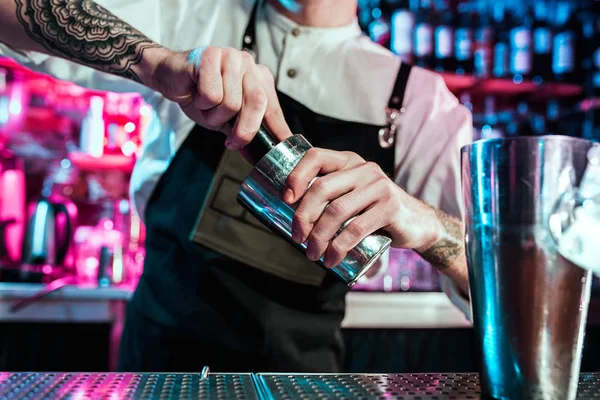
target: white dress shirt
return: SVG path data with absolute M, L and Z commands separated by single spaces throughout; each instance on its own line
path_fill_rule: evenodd
M 318 113 L 343 120 L 378 125 L 386 124 L 386 109 L 401 61 L 390 52 L 363 35 L 357 21 L 343 27 L 321 28 L 299 26 L 266 4 L 258 9 L 256 31 L 257 61 L 267 66 L 275 77 L 277 89 Z M 416 67 L 411 71 L 404 99 L 405 113 L 398 118 L 395 148 L 395 182 L 410 194 L 450 214 L 461 217 L 460 148 L 472 141 L 472 126 L 470 113 L 447 88 L 442 77 L 435 73 Z M 95 0 L 100 4 L 160 44 L 175 50 L 184 50 L 207 45 L 213 45 L 240 48 L 253 3 L 248 0 L 125 0 Z M 194 125 L 176 105 L 155 92 L 138 84 L 66 61 L 36 53 L 18 54 L 1 45 L 0 50 L 29 67 L 90 88 L 120 92 L 140 92 L 157 113 L 143 144 L 143 151 L 134 169 L 131 181 L 131 193 L 135 207 L 142 217 L 148 200 L 155 186 L 181 144 Z M 443 286 L 449 294 L 447 281 Z

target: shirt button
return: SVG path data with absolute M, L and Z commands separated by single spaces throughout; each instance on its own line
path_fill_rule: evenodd
M 298 36 L 301 34 L 301 30 L 298 28 L 293 28 L 291 32 L 293 36 L 297 37 Z
M 292 68 L 290 69 L 288 69 L 287 73 L 288 77 L 293 78 L 297 75 L 297 70 Z

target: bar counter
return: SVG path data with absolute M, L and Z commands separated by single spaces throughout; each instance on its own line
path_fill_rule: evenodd
M 339 375 L 325 374 L 220 374 L 216 373 L 162 374 L 69 373 L 0 373 L 0 399 L 71 399 L 75 400 L 94 399 L 126 400 L 131 399 L 265 399 L 273 400 L 288 399 L 477 399 L 482 398 L 477 374 L 343 374 Z M 600 399 L 600 373 L 587 373 L 580 375 L 577 399 Z
M 100 287 L 93 285 L 69 285 L 36 300 L 17 312 L 11 312 L 11 308 L 17 301 L 35 297 L 45 286 L 41 284 L 9 283 L 0 283 L 0 321 L 42 321 L 65 322 L 101 322 L 114 320 L 111 304 L 128 301 L 134 289 L 126 286 Z M 442 292 L 402 293 L 350 292 L 347 296 L 347 305 L 346 316 L 342 324 L 344 328 L 360 328 L 397 329 L 418 328 L 422 329 L 433 328 L 460 328 L 471 327 L 470 323 Z

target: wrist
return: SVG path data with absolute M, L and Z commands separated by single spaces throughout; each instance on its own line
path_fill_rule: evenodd
M 133 67 L 141 83 L 149 88 L 160 92 L 160 88 L 158 86 L 158 81 L 156 78 L 157 69 L 163 64 L 166 59 L 172 55 L 172 51 L 157 44 L 156 46 L 147 48 L 143 50 L 142 57 L 139 64 L 138 64 Z
M 420 245 L 420 246 L 414 248 L 415 251 L 422 254 L 443 240 L 445 235 L 444 226 L 440 220 L 436 211 L 433 207 L 427 206 L 427 210 L 424 214 L 425 218 L 421 220 L 426 221 L 423 225 L 425 228 L 424 239 Z
M 439 227 L 430 233 L 430 241 L 422 246 L 415 249 L 423 258 L 441 271 L 452 267 L 460 256 L 464 257 L 464 240 L 463 227 L 461 221 L 444 213 L 439 210 L 434 209 L 436 224 Z

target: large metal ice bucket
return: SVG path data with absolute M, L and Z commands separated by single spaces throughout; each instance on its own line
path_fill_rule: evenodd
M 586 153 L 594 143 L 585 140 L 558 136 L 480 140 L 462 148 L 462 175 L 466 230 L 466 247 L 469 271 L 471 304 L 477 344 L 481 353 L 480 374 L 483 395 L 501 399 L 533 398 L 548 399 L 575 399 L 591 284 L 591 275 L 559 255 L 548 226 L 549 218 L 557 201 L 564 192 L 579 184 L 587 163 Z

